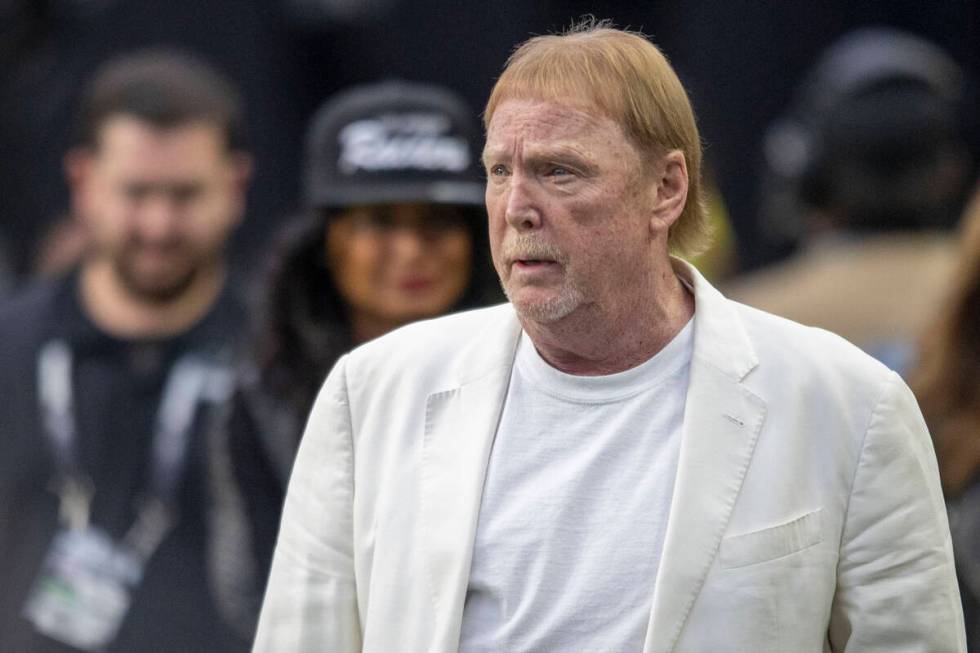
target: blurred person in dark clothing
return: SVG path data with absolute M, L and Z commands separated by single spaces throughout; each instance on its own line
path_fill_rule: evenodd
M 202 62 L 180 53 L 157 51 L 122 57 L 103 66 L 86 87 L 78 117 L 76 142 L 64 160 L 75 218 L 84 224 L 89 243 L 81 263 L 63 278 L 33 285 L 0 307 L 0 393 L 5 401 L 0 438 L 0 651 L 233 651 L 246 649 L 221 622 L 206 581 L 206 452 L 203 431 L 213 408 L 226 398 L 230 387 L 229 362 L 245 312 L 226 274 L 224 244 L 243 214 L 251 162 L 244 150 L 242 110 L 237 92 L 223 77 Z
M 773 229 L 803 231 L 802 250 L 786 261 L 741 278 L 727 288 L 730 298 L 843 336 L 899 372 L 907 368 L 918 334 L 938 309 L 938 300 L 952 270 L 954 239 L 952 232 L 968 192 L 974 162 L 964 115 L 965 81 L 957 64 L 933 44 L 896 30 L 868 29 L 849 34 L 828 50 L 802 84 L 794 111 L 771 128 L 766 138 L 767 170 L 763 219 Z
M 474 114 L 456 95 L 441 87 L 393 81 L 355 87 L 328 101 L 314 117 L 308 134 L 305 173 L 305 214 L 286 230 L 274 255 L 252 357 L 241 374 L 224 429 L 219 429 L 216 446 L 228 446 L 225 469 L 233 483 L 216 483 L 225 526 L 219 531 L 224 545 L 215 553 L 223 606 L 245 635 L 251 636 L 271 558 L 288 477 L 305 420 L 324 378 L 338 358 L 351 348 L 410 322 L 497 301 L 501 297 L 487 253 L 486 220 L 479 166 L 480 131 Z M 237 496 L 220 492 L 232 485 L 241 489 Z
M 944 293 L 944 308 L 925 334 L 918 364 L 911 374 L 911 381 L 934 439 L 943 487 L 948 503 L 951 530 L 966 624 L 969 650 L 980 651 L 980 185 L 964 220 L 955 273 Z

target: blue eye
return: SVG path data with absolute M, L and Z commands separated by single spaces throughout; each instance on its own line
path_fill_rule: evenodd
M 492 176 L 501 176 L 505 175 L 507 171 L 505 166 L 501 164 L 496 164 L 498 165 L 491 166 L 488 173 Z

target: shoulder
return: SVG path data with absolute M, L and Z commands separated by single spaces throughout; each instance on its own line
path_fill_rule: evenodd
M 204 317 L 190 329 L 187 335 L 190 341 L 194 342 L 196 347 L 221 352 L 221 357 L 229 357 L 241 347 L 247 332 L 249 305 L 243 282 L 235 275 L 230 275 L 219 294 Z
M 786 387 L 797 389 L 803 384 L 831 391 L 835 382 L 848 382 L 863 386 L 882 382 L 892 374 L 886 367 L 841 337 L 823 329 L 807 326 L 786 318 L 729 299 L 704 280 L 693 266 L 684 264 L 676 268 L 682 278 L 687 277 L 694 290 L 696 303 L 695 316 L 695 357 L 743 381 L 748 389 L 758 388 L 769 394 L 779 394 Z
M 45 326 L 47 314 L 53 307 L 60 290 L 63 289 L 64 281 L 34 281 L 20 291 L 0 302 L 0 343 L 0 347 L 21 346 L 27 341 L 33 340 L 38 336 L 39 328 Z
M 794 393 L 803 398 L 818 402 L 822 399 L 838 401 L 871 410 L 887 387 L 901 382 L 889 368 L 842 337 L 821 328 L 811 327 L 732 301 L 758 359 L 758 367 L 746 380 L 747 384 L 784 395 Z
M 812 353 L 824 357 L 828 356 L 847 361 L 852 364 L 865 364 L 874 367 L 884 367 L 856 346 L 844 338 L 823 328 L 808 326 L 787 318 L 731 300 L 728 300 L 743 324 L 752 344 L 761 355 L 771 352 L 786 353 L 789 347 L 798 356 L 806 358 Z
M 0 362 L 0 394 L 5 402 L 3 418 L 0 422 L 0 448 L 4 453 L 0 462 L 0 476 L 8 480 L 22 478 L 26 468 L 43 460 L 42 449 L 38 448 L 37 382 L 36 375 L 38 352 L 57 325 L 58 319 L 53 310 L 58 294 L 58 284 L 47 282 L 32 284 L 0 303 Z

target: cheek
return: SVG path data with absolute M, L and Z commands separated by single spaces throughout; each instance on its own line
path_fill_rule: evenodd
M 500 249 L 506 234 L 506 225 L 503 219 L 502 214 L 498 214 L 488 201 L 487 208 L 488 220 L 486 224 L 486 232 L 490 249 L 491 257 L 496 261 L 497 254 Z
M 97 198 L 92 198 L 82 210 L 81 218 L 94 242 L 109 246 L 120 246 L 133 236 L 136 231 L 135 226 L 135 211 L 122 200 L 114 200 L 105 196 Z
M 214 249 L 222 247 L 226 242 L 234 229 L 239 222 L 233 214 L 225 213 L 212 214 L 205 218 L 203 215 L 197 223 L 203 228 L 190 236 L 201 249 Z M 193 219 L 188 221 L 193 222 Z
M 115 189 L 107 182 L 95 182 L 81 193 L 81 204 L 86 218 L 92 221 L 108 225 L 114 222 L 121 222 L 125 215 L 133 212 L 132 203 L 126 199 L 125 195 Z
M 502 184 L 498 185 L 488 183 L 485 192 L 485 205 L 491 230 L 502 229 L 505 225 L 505 218 L 507 194 Z
M 365 297 L 369 297 L 375 294 L 381 258 L 377 245 L 371 239 L 355 233 L 342 221 L 329 224 L 326 235 L 326 265 L 341 296 L 345 302 L 353 306 L 358 306 L 363 303 Z
M 497 275 L 502 276 L 506 275 L 506 268 L 501 256 L 503 247 L 504 235 L 502 231 L 498 231 L 491 229 L 489 236 L 490 255 L 492 264 Z
M 384 258 L 377 244 L 364 238 L 356 237 L 350 240 L 345 248 L 335 260 L 334 273 L 337 278 L 338 286 L 357 293 L 369 293 L 373 292 L 383 273 L 384 265 Z
M 453 290 L 461 293 L 470 280 L 473 256 L 473 244 L 470 235 L 464 232 L 446 238 L 439 250 L 440 258 L 440 275 Z
M 196 225 L 200 227 L 193 235 L 198 242 L 209 244 L 219 244 L 225 240 L 234 227 L 238 224 L 240 213 L 237 209 L 235 196 L 226 189 L 212 189 L 198 199 L 194 201 L 187 207 L 184 223 L 188 225 Z

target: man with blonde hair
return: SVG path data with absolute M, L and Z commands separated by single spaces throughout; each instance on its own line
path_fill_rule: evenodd
M 966 650 L 949 537 L 933 452 L 912 395 L 898 377 L 838 338 L 727 301 L 693 267 L 670 255 L 693 253 L 706 238 L 700 199 L 700 143 L 691 106 L 679 81 L 660 51 L 642 36 L 591 22 L 559 35 L 533 38 L 513 53 L 487 104 L 484 154 L 491 249 L 509 304 L 409 326 L 350 352 L 332 371 L 313 410 L 292 477 L 256 645 L 258 651 L 679 651 Z

